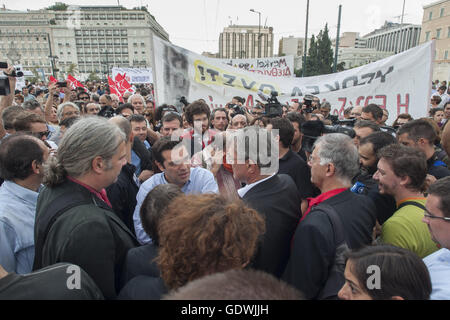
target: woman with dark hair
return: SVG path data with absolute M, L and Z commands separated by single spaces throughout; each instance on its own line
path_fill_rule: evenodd
M 417 255 L 410 251 L 402 248 L 388 245 L 375 246 L 365 247 L 358 251 L 353 251 L 346 254 L 347 261 L 344 275 L 345 279 L 345 284 L 339 292 L 338 297 L 344 300 L 429 300 L 432 289 L 430 275 L 423 261 Z
M 407 113 L 405 113 L 398 115 L 398 116 L 394 122 L 393 121 L 392 127 L 397 130 L 398 129 L 404 124 L 410 121 L 414 120 L 411 115 Z
M 191 281 L 208 275 L 233 269 L 243 269 L 251 260 L 256 252 L 259 240 L 265 229 L 265 221 L 257 211 L 246 206 L 242 200 L 230 202 L 220 195 L 214 194 L 203 194 L 201 195 L 181 195 L 176 197 L 168 207 L 159 225 L 158 232 L 160 246 L 158 256 L 156 261 L 161 272 L 161 278 L 141 276 L 135 277 L 125 286 L 120 294 L 119 299 L 160 299 L 167 291 L 179 288 Z

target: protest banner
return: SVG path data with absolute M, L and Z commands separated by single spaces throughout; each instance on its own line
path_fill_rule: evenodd
M 138 84 L 142 84 L 153 83 L 153 81 L 152 68 L 118 68 L 114 67 L 113 69 L 112 67 L 112 76 L 115 80 L 118 74 L 122 75 L 126 74 L 126 79 L 128 83 Z
M 215 59 L 205 57 L 176 46 L 157 37 L 153 37 L 154 51 L 154 77 L 158 104 L 169 103 L 181 108 L 179 100 L 183 95 L 189 101 L 204 99 L 212 109 L 223 106 L 231 100 L 233 96 L 245 97 L 247 106 L 253 106 L 258 97 L 257 92 L 261 91 L 268 95 L 273 91 L 278 92 L 278 99 L 282 104 L 302 100 L 304 95 L 311 94 L 319 97 L 322 102 L 325 98 L 332 106 L 332 114 L 343 116 L 344 109 L 350 106 L 364 106 L 374 103 L 388 110 L 392 119 L 401 113 L 409 113 L 415 118 L 427 116 L 427 111 L 431 94 L 431 85 L 432 66 L 435 46 L 433 41 L 429 42 L 388 58 L 356 68 L 337 73 L 312 77 L 298 78 L 279 78 L 266 76 L 227 66 Z
M 290 55 L 291 56 L 273 57 L 264 58 L 256 59 L 218 59 L 223 63 L 233 67 L 256 73 L 258 74 L 271 76 L 276 77 L 294 77 L 294 56 Z

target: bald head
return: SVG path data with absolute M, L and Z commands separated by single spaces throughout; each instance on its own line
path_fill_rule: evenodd
M 109 122 L 113 123 L 119 127 L 124 133 L 126 137 L 126 141 L 131 141 L 131 136 L 132 130 L 130 122 L 124 117 L 122 116 L 116 116 L 108 120 Z
M 361 119 L 362 111 L 363 107 L 361 106 L 357 106 L 355 107 L 351 110 L 350 117 L 351 118 Z
M 247 126 L 247 119 L 244 115 L 238 114 L 239 115 L 235 115 L 232 119 L 232 129 L 239 129 L 243 128 Z

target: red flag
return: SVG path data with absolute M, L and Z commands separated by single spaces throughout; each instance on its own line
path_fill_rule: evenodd
M 117 89 L 121 94 L 122 97 L 124 93 L 128 91 L 133 92 L 132 87 L 127 81 L 125 77 L 126 74 L 121 75 L 120 73 L 116 75 L 115 80 L 116 89 Z
M 67 78 L 67 80 L 68 84 L 72 90 L 76 90 L 78 87 L 82 87 L 87 93 L 87 90 L 81 82 L 80 82 L 71 75 L 69 74 Z
M 108 82 L 110 90 L 110 93 L 113 94 L 117 95 L 122 103 L 124 102 L 122 95 L 121 95 L 117 89 L 115 82 L 108 76 Z
M 57 80 L 52 76 L 49 77 L 49 82 L 52 83 L 57 83 Z

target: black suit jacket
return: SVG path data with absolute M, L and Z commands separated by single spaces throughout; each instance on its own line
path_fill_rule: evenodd
M 298 194 L 296 185 L 290 176 L 283 174 L 278 174 L 252 188 L 244 195 L 243 199 L 246 204 L 257 211 L 264 217 L 266 224 L 266 231 L 262 239 L 255 257 L 251 265 L 252 268 L 265 271 L 279 277 L 281 277 L 289 257 L 290 246 L 290 242 L 298 222 L 301 216 L 300 206 L 301 200 Z
M 127 163 L 122 168 L 121 172 L 118 177 L 117 181 L 106 189 L 108 198 L 114 211 L 134 235 L 135 231 L 134 228 L 133 215 L 137 201 L 136 197 L 139 190 L 139 187 L 134 179 L 134 176 L 136 169 L 132 164 Z
M 297 227 L 293 241 L 292 252 L 282 280 L 284 280 L 298 289 L 303 293 L 306 299 L 316 299 L 324 286 L 329 275 L 329 271 L 334 262 L 336 245 L 334 239 L 334 234 L 330 219 L 318 205 L 317 207 L 313 207 L 311 211 Z M 357 249 L 372 243 L 372 232 L 376 219 L 376 211 L 373 202 L 367 197 L 347 190 L 322 202 L 333 207 L 341 219 L 346 241 L 350 249 Z

